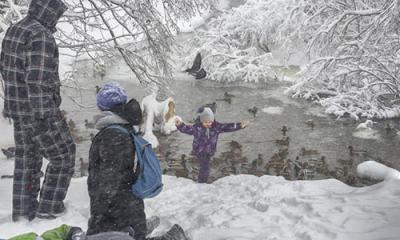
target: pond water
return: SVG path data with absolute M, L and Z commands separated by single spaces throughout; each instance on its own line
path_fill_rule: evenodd
M 398 131 L 388 131 L 384 128 L 388 123 L 398 129 L 399 125 L 397 120 L 378 121 L 372 130 L 355 130 L 358 124 L 350 119 L 339 119 L 323 114 L 322 107 L 300 99 L 293 99 L 283 94 L 289 83 L 274 82 L 262 84 L 223 84 L 205 80 L 196 80 L 192 77 L 183 73 L 177 73 L 171 85 L 169 94 L 176 102 L 177 114 L 187 122 L 192 121 L 199 106 L 213 102 L 217 103 L 216 119 L 221 122 L 237 122 L 243 120 L 250 120 L 249 128 L 232 133 L 227 133 L 220 135 L 217 152 L 213 161 L 211 181 L 230 174 L 250 174 L 261 175 L 266 174 L 281 175 L 288 179 L 319 179 L 335 177 L 351 185 L 361 185 L 370 183 L 357 179 L 355 172 L 356 164 L 366 160 L 378 160 L 399 170 L 400 166 L 400 152 Z M 166 174 L 195 178 L 198 170 L 197 164 L 190 155 L 193 137 L 177 132 L 167 136 L 158 135 L 161 146 L 157 149 Z M 111 80 L 118 81 L 128 90 L 130 97 L 134 97 L 140 101 L 148 92 L 133 81 L 133 75 L 121 61 L 107 68 L 107 74 L 103 80 L 88 80 L 82 94 L 69 90 L 69 94 L 82 99 L 85 104 L 95 106 L 95 86 Z M 69 117 L 82 124 L 85 119 L 90 119 L 97 111 L 93 106 L 83 110 L 66 100 L 65 107 L 70 111 Z M 78 77 L 91 79 L 91 68 L 85 63 L 81 63 Z M 83 141 L 78 154 L 87 158 L 88 141 Z M 296 72 L 297 68 L 287 69 L 280 68 L 281 73 L 292 75 Z M 225 93 L 232 95 L 231 102 L 223 101 Z M 256 116 L 249 109 L 258 108 Z M 288 131 L 281 131 L 286 127 Z

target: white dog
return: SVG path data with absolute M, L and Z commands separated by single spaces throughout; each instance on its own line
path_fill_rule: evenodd
M 177 130 L 175 125 L 176 113 L 175 101 L 171 97 L 159 103 L 156 99 L 156 93 L 152 93 L 144 98 L 141 103 L 141 108 L 143 112 L 144 122 L 141 128 L 144 133 L 144 139 L 151 143 L 153 148 L 156 148 L 159 144 L 158 140 L 154 134 L 152 130 L 159 130 L 162 134 L 169 135 L 173 131 Z

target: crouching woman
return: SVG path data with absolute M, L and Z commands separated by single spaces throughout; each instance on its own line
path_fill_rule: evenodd
M 142 118 L 140 106 L 138 102 L 134 99 L 127 102 L 127 95 L 124 89 L 116 83 L 111 83 L 105 85 L 100 91 L 97 96 L 97 106 L 102 112 L 95 119 L 96 128 L 100 130 L 93 140 L 89 154 L 89 165 L 88 188 L 90 199 L 90 217 L 88 225 L 87 235 L 91 235 L 103 232 L 120 231 L 128 227 L 134 227 L 135 233 L 135 239 L 142 239 L 146 232 L 146 220 L 143 200 L 135 197 L 132 193 L 131 188 L 136 179 L 135 170 L 135 149 L 130 136 L 118 129 L 108 127 L 112 125 L 119 125 L 132 132 L 132 126 L 141 124 Z
M 145 238 L 158 224 L 151 221 L 146 222 L 143 200 L 134 196 L 131 188 L 137 177 L 136 172 L 135 149 L 131 136 L 119 129 L 109 127 L 113 125 L 118 125 L 125 128 L 129 131 L 133 131 L 133 126 L 138 125 L 142 122 L 142 112 L 139 104 L 134 98 L 127 102 L 127 96 L 125 91 L 119 84 L 113 83 L 109 83 L 104 86 L 97 95 L 97 106 L 101 111 L 100 115 L 95 117 L 96 128 L 101 131 L 94 137 L 89 154 L 89 165 L 88 188 L 90 199 L 90 217 L 88 225 L 87 235 L 93 239 L 108 239 L 95 237 L 104 235 L 99 233 L 118 232 L 127 232 L 136 240 L 186 240 L 187 238 L 182 228 L 176 224 L 172 226 L 170 230 L 161 236 L 152 238 Z

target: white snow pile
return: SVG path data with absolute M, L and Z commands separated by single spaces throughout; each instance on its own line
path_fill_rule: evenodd
M 231 9 L 209 23 L 206 30 L 198 30 L 195 36 L 189 40 L 185 44 L 189 52 L 183 52 L 184 60 L 184 68 L 190 67 L 196 54 L 199 52 L 203 55 L 203 68 L 207 71 L 209 79 L 218 81 L 227 82 L 241 81 L 248 82 L 260 82 L 273 80 L 277 79 L 277 75 L 271 65 L 276 64 L 288 64 L 290 56 L 295 52 L 302 52 L 298 49 L 305 45 L 298 42 L 300 32 L 295 27 L 291 28 L 296 25 L 288 21 L 288 16 L 296 4 L 295 0 L 269 0 L 265 1 L 257 0 L 248 0 L 246 3 L 236 8 Z M 282 36 L 290 32 L 292 36 L 283 40 Z
M 382 164 L 375 161 L 367 161 L 362 163 L 357 166 L 357 173 L 359 177 L 365 178 L 369 178 L 375 180 L 377 180 L 400 179 L 400 172 L 397 170 L 386 166 Z
M 267 176 L 259 177 L 247 175 L 237 175 L 223 178 L 211 184 L 199 184 L 187 179 L 168 176 L 164 176 L 165 187 L 162 193 L 155 198 L 145 201 L 147 216 L 158 215 L 161 219 L 161 226 L 154 232 L 155 236 L 163 233 L 174 223 L 181 224 L 192 240 L 210 240 L 225 239 L 236 240 L 252 239 L 275 240 L 282 239 L 305 240 L 326 240 L 330 239 L 341 240 L 380 240 L 385 239 L 397 240 L 400 233 L 398 222 L 400 218 L 400 201 L 399 180 L 392 179 L 369 187 L 353 188 L 333 179 L 317 181 L 287 181 L 280 177 Z M 89 216 L 89 201 L 86 183 L 86 178 L 73 179 L 67 197 L 66 203 L 68 211 L 64 216 L 54 220 L 35 220 L 31 222 L 11 222 L 11 208 L 12 180 L 0 180 L 1 201 L 0 212 L 0 237 L 7 238 L 20 233 L 34 231 L 39 233 L 64 223 L 79 226 L 86 230 Z

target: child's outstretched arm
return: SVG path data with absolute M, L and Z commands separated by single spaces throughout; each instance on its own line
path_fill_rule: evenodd
M 239 123 L 217 123 L 217 125 L 216 127 L 218 132 L 222 133 L 225 132 L 231 132 L 239 130 L 247 127 L 249 123 L 247 122 L 249 121 L 242 121 Z
M 180 120 L 182 119 L 176 118 L 175 124 L 176 124 L 177 129 L 181 132 L 186 134 L 193 135 L 194 127 L 190 125 L 186 125 L 183 121 Z

